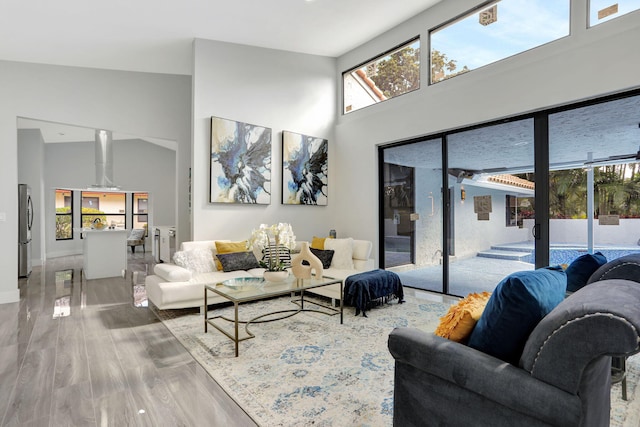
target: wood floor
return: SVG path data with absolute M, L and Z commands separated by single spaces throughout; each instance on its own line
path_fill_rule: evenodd
M 129 255 L 129 270 L 124 278 L 84 280 L 81 273 L 82 257 L 65 257 L 48 260 L 45 266 L 35 267 L 29 279 L 20 279 L 20 302 L 0 305 L 0 426 L 255 426 L 254 422 L 229 398 L 145 305 L 144 276 L 153 266 L 151 255 L 137 253 Z

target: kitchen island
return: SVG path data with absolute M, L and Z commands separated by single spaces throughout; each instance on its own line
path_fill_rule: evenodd
M 120 229 L 110 230 L 108 229 L 100 230 L 85 228 L 79 230 L 83 233 L 83 273 L 86 279 L 95 279 L 120 276 L 123 277 L 127 267 L 127 248 L 126 241 L 128 233 L 127 230 Z

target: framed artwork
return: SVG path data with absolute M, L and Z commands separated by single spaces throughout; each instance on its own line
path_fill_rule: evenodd
M 283 155 L 282 174 L 283 178 L 282 199 L 282 204 L 317 205 L 327 205 L 328 197 L 328 140 L 320 138 L 286 131 L 282 131 L 282 149 Z
M 216 117 L 211 117 L 210 172 L 210 203 L 261 204 L 271 204 L 271 129 L 264 127 Z

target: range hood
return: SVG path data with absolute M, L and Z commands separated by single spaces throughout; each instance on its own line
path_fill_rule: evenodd
M 104 130 L 95 130 L 95 169 L 96 183 L 90 186 L 91 189 L 102 190 L 120 190 L 120 187 L 114 184 L 113 179 L 113 163 L 112 140 L 112 132 Z

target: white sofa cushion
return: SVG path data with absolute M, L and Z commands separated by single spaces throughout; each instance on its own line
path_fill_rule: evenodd
M 156 264 L 154 267 L 154 274 L 161 277 L 166 281 L 171 282 L 182 282 L 190 280 L 192 277 L 191 271 L 174 264 L 167 264 L 163 263 L 161 264 Z
M 216 253 L 215 240 L 205 240 L 203 241 L 188 241 L 182 242 L 180 249 L 182 251 L 192 250 L 197 249 L 208 249 L 214 254 Z M 221 240 L 224 241 L 229 241 L 227 240 Z
M 324 250 L 334 250 L 334 255 L 331 262 L 331 268 L 340 269 L 354 269 L 353 260 L 353 243 L 355 241 L 351 238 L 345 238 L 341 239 L 325 239 Z
M 173 256 L 173 261 L 175 264 L 188 270 L 195 274 L 211 272 L 216 270 L 213 258 L 213 255 L 211 250 L 204 248 L 198 248 L 189 250 L 175 252 Z

